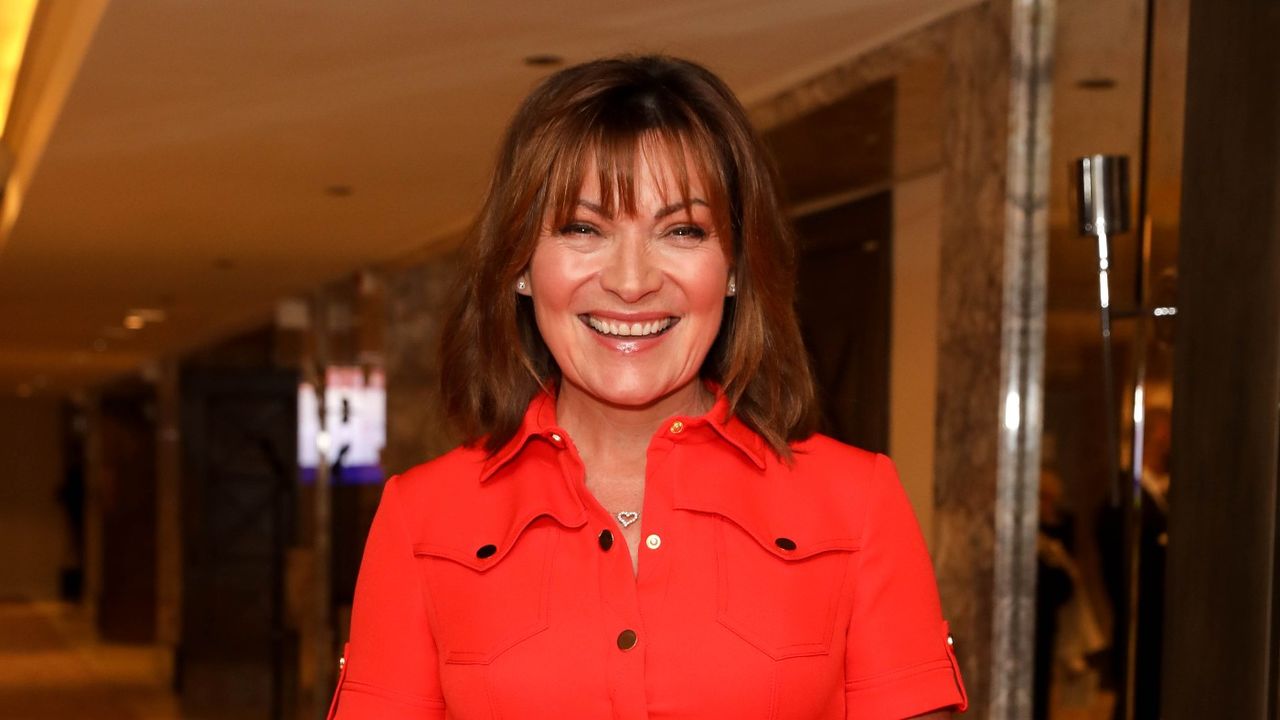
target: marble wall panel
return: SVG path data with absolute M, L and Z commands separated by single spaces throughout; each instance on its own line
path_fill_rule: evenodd
M 385 367 L 387 382 L 387 441 L 383 453 L 383 467 L 387 473 L 397 473 L 447 451 L 459 442 L 444 416 L 439 387 L 440 377 L 439 343 L 441 331 L 455 282 L 458 267 L 456 252 L 446 252 L 417 262 L 410 266 L 387 271 L 384 276 L 386 299 Z

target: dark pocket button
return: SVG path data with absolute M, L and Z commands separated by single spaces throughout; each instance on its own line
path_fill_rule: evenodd
M 784 551 L 794 551 L 797 547 L 794 541 L 785 537 L 780 537 L 775 540 L 775 544 Z
M 490 544 L 486 544 L 478 549 L 476 552 L 476 556 L 481 559 L 485 559 L 494 555 L 497 551 L 496 545 Z
M 604 551 L 609 551 L 613 545 L 614 540 L 613 535 L 610 530 L 604 528 L 599 535 L 598 540 L 600 548 Z
M 638 643 L 638 637 L 636 631 L 629 629 L 621 631 L 617 638 L 617 645 L 622 651 L 627 651 L 633 648 Z

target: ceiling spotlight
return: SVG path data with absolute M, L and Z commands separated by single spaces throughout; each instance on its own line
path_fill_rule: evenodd
M 1093 77 L 1077 80 L 1075 84 L 1077 88 L 1094 91 L 1101 90 L 1109 90 L 1115 88 L 1117 84 L 1115 78 L 1103 77 Z
M 146 322 L 142 317 L 136 314 L 130 314 L 125 317 L 123 323 L 125 327 L 130 330 L 140 330 L 145 326 Z
M 563 64 L 564 58 L 558 55 L 545 53 L 526 56 L 523 61 L 526 66 L 535 67 L 553 67 Z
M 133 308 L 127 313 L 131 316 L 137 316 L 147 323 L 162 322 L 166 317 L 166 312 L 158 308 Z

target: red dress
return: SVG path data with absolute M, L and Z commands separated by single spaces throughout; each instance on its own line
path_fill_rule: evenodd
M 555 424 L 553 397 L 535 397 L 516 438 L 490 459 L 479 449 L 461 448 L 389 480 L 367 542 L 355 596 L 350 639 L 329 718 L 338 720 L 433 719 L 573 719 L 894 720 L 945 708 L 963 710 L 968 703 L 940 609 L 931 561 L 891 460 L 818 435 L 793 445 L 794 465 L 783 464 L 756 433 L 728 413 L 723 396 L 706 416 L 672 418 L 654 435 L 648 450 L 638 574 L 615 521 L 585 488 L 583 467 L 569 436 Z

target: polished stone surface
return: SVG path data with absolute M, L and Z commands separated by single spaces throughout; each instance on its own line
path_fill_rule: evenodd
M 450 450 L 459 441 L 444 416 L 439 387 L 440 379 L 439 347 L 442 328 L 457 274 L 457 253 L 449 252 L 385 273 L 387 324 L 385 350 L 385 368 L 387 384 L 387 442 L 383 452 L 383 467 L 390 473 L 396 473 Z
M 176 698 L 167 686 L 166 653 L 158 646 L 104 644 L 92 637 L 87 620 L 78 608 L 56 603 L 0 602 L 0 716 L 25 720 L 49 720 L 71 718 L 82 720 L 175 720 L 180 717 Z
M 944 133 L 942 265 L 945 269 L 939 290 L 939 363 L 935 493 L 936 564 L 940 590 L 957 639 L 956 646 L 976 717 L 987 717 L 990 705 L 994 605 L 995 511 L 999 430 L 1002 293 L 1005 231 L 1004 197 L 1006 177 L 1010 57 L 1007 3 L 987 3 L 953 17 L 946 43 L 947 70 L 942 112 L 948 120 Z

